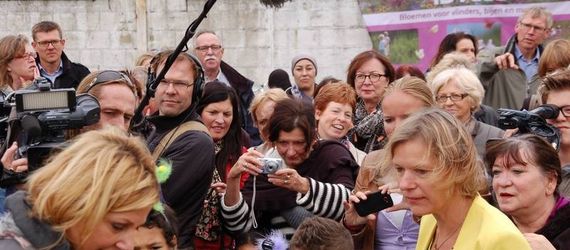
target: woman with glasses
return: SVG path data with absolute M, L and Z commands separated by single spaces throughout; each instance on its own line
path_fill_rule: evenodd
M 0 39 L 0 90 L 4 96 L 14 91 L 25 87 L 35 79 L 39 74 L 35 61 L 37 55 L 30 44 L 29 40 L 23 35 L 10 35 Z
M 358 166 L 345 146 L 337 141 L 327 140 L 317 141 L 314 111 L 311 106 L 296 100 L 288 99 L 277 102 L 266 129 L 269 140 L 275 147 L 287 167 L 278 167 L 283 163 L 278 159 L 269 159 L 256 150 L 250 150 L 240 157 L 227 176 L 227 191 L 222 199 L 222 213 L 226 227 L 232 231 L 247 232 L 253 229 L 266 233 L 274 229 L 279 229 L 289 240 L 298 225 L 307 217 L 313 215 L 339 220 L 344 212 L 342 204 L 347 198 L 354 185 Z M 249 173 L 250 177 L 241 191 L 239 187 L 241 173 Z
M 570 195 L 570 69 L 563 69 L 556 72 L 543 78 L 541 85 L 538 92 L 543 103 L 559 106 L 560 112 L 557 118 L 553 119 L 547 119 L 547 122 L 559 129 L 561 138 L 560 143 L 560 148 L 558 154 L 563 171 L 562 182 L 560 185 L 561 192 L 567 195 Z
M 560 193 L 560 187 L 562 171 L 557 152 L 546 140 L 538 136 L 530 134 L 489 141 L 487 145 L 487 153 L 485 160 L 488 169 L 492 174 L 492 180 L 493 192 L 501 211 L 508 215 L 519 229 L 526 237 L 533 249 L 570 249 L 570 200 Z
M 358 97 L 353 119 L 355 126 L 349 135 L 352 142 L 357 148 L 367 153 L 381 148 L 383 144 L 383 139 L 385 135 L 382 118 L 383 115 L 380 104 L 381 98 L 387 86 L 394 80 L 395 74 L 394 68 L 387 58 L 375 50 L 369 50 L 356 55 L 351 62 L 348 69 L 347 78 L 347 83 L 354 88 Z
M 499 138 L 503 136 L 504 132 L 503 130 L 476 120 L 472 115 L 479 109 L 484 93 L 484 89 L 476 75 L 470 70 L 461 66 L 457 66 L 442 71 L 435 76 L 429 85 L 435 97 L 436 102 L 440 107 L 453 115 L 464 124 L 470 134 L 473 138 L 477 149 L 478 154 L 481 159 L 484 157 L 485 149 L 485 144 L 489 138 Z

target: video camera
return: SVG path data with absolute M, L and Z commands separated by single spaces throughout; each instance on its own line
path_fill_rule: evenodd
M 50 82 L 46 79 L 41 77 L 36 79 L 28 89 L 18 90 L 8 95 L 0 106 L 0 116 L 4 117 L 0 121 L 7 131 L 5 141 L 5 150 L 16 140 L 18 144 L 18 156 L 28 158 L 28 171 L 32 171 L 42 166 L 42 163 L 54 148 L 61 148 L 66 140 L 65 135 L 65 129 L 77 129 L 97 123 L 100 117 L 100 106 L 96 98 L 88 94 L 82 94 L 77 97 L 74 88 L 62 89 L 50 89 Z M 22 179 L 26 174 L 15 179 Z M 3 178 L 2 185 L 6 184 Z
M 522 134 L 531 133 L 543 137 L 558 151 L 560 144 L 560 133 L 557 128 L 547 123 L 545 119 L 555 119 L 559 114 L 559 108 L 554 105 L 544 104 L 531 111 L 524 110 L 498 109 L 499 117 L 498 124 L 501 129 L 511 129 L 518 128 L 518 132 L 515 134 Z

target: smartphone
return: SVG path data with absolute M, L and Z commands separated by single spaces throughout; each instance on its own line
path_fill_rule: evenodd
M 354 204 L 355 209 L 359 216 L 364 217 L 370 214 L 375 213 L 382 210 L 394 205 L 390 194 L 384 194 L 379 191 L 371 193 L 367 194 L 367 199 Z

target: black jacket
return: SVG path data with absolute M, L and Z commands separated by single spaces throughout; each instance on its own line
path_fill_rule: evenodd
M 543 235 L 552 243 L 556 249 L 570 249 L 570 203 L 557 211 L 554 217 L 549 219 L 546 225 L 535 233 Z
M 242 122 L 241 127 L 248 133 L 251 142 L 251 146 L 255 146 L 261 144 L 261 141 L 258 129 L 253 125 L 253 121 L 252 116 L 249 110 L 250 105 L 254 97 L 254 94 L 252 89 L 254 82 L 248 79 L 242 75 L 236 70 L 226 63 L 222 61 L 220 66 L 221 72 L 225 75 L 229 82 L 232 88 L 234 88 L 239 98 L 240 106 L 239 110 L 240 114 L 241 122 Z
M 89 69 L 83 65 L 78 63 L 71 62 L 63 51 L 61 56 L 63 71 L 62 75 L 58 76 L 53 84 L 53 88 L 77 88 L 82 79 L 90 73 Z M 40 62 L 39 57 L 37 57 L 36 62 L 39 68 Z
M 49 247 L 49 249 L 58 250 L 68 250 L 72 248 L 69 242 L 64 239 L 54 246 L 53 244 L 59 241 L 62 236 L 61 233 L 55 230 L 46 222 L 30 217 L 31 210 L 31 206 L 25 199 L 27 194 L 23 191 L 19 191 L 6 198 L 6 208 L 8 212 L 4 214 L 0 220 L 0 235 L 9 232 L 16 234 L 19 237 L 21 237 L 28 241 L 33 249 L 43 249 Z M 4 250 L 23 249 L 21 245 L 15 240 L 10 237 L 4 237 L 0 236 L 0 249 Z
M 215 154 L 213 140 L 209 135 L 202 131 L 197 131 L 191 130 L 182 134 L 173 141 L 168 148 L 165 149 L 161 156 L 171 162 L 173 168 L 172 173 L 166 183 L 161 185 L 162 197 L 167 205 L 169 205 L 175 212 L 177 216 L 179 229 L 178 244 L 179 248 L 185 248 L 193 246 L 193 237 L 195 233 L 195 227 L 202 210 L 204 199 L 210 186 L 214 168 L 214 162 Z M 197 113 L 187 114 L 191 111 L 190 108 L 176 117 L 156 116 L 150 117 L 149 121 L 155 125 L 155 131 L 149 135 L 147 141 L 151 152 L 154 150 L 160 141 L 170 130 L 174 129 L 183 122 L 191 120 L 200 121 Z

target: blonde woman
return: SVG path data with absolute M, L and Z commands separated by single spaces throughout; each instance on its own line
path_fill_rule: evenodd
M 100 131 L 90 131 L 79 136 L 71 145 L 51 159 L 49 163 L 32 174 L 29 179 L 27 191 L 19 191 L 8 197 L 6 201 L 7 212 L 0 220 L 0 249 L 101 249 L 105 248 L 124 249 L 133 249 L 133 238 L 137 228 L 145 223 L 146 218 L 152 207 L 159 199 L 159 185 L 155 175 L 155 164 L 146 146 L 139 138 L 131 137 L 115 128 L 108 128 Z
M 376 150 L 367 155 L 360 169 L 353 192 L 350 198 L 351 202 L 345 205 L 344 225 L 351 231 L 356 249 L 403 249 L 415 247 L 417 239 L 419 226 L 413 219 L 412 213 L 408 210 L 392 211 L 381 211 L 368 218 L 358 216 L 353 208 L 354 204 L 365 198 L 365 193 L 377 191 L 383 185 L 390 181 L 382 175 L 378 163 L 383 159 L 383 150 Z M 429 107 L 435 106 L 434 97 L 424 81 L 416 77 L 407 76 L 395 81 L 385 90 L 381 106 L 384 113 L 384 126 L 388 139 L 396 128 L 410 115 Z M 397 202 L 403 198 L 400 194 L 391 194 L 393 200 Z
M 479 187 L 484 183 L 483 170 L 478 161 L 476 149 L 470 134 L 466 131 L 461 122 L 445 111 L 431 108 L 412 115 L 395 130 L 385 148 L 386 153 L 382 165 L 385 173 L 395 173 L 399 187 L 405 200 L 415 216 L 421 216 L 420 228 L 416 249 L 530 249 L 529 245 L 522 234 L 508 217 L 485 201 L 478 193 Z

